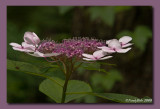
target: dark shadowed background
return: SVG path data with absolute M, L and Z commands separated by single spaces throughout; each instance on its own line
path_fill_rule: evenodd
M 108 60 L 102 61 L 111 64 L 117 64 L 115 65 L 102 65 L 101 68 L 104 68 L 109 74 L 102 72 L 91 71 L 80 69 L 72 75 L 72 79 L 82 80 L 89 83 L 92 87 L 95 92 L 107 92 L 127 94 L 135 96 L 140 97 L 148 96 L 152 98 L 153 88 L 153 68 L 152 70 L 153 62 L 153 53 L 152 18 L 153 11 L 152 7 L 146 6 L 103 6 L 105 7 L 99 6 L 92 7 L 84 6 L 79 7 L 75 6 L 60 6 L 56 7 L 54 6 L 50 7 L 40 6 L 42 7 L 36 6 L 33 7 L 29 6 L 7 6 L 7 58 L 13 60 L 33 63 L 38 60 L 45 61 L 44 59 L 40 58 L 33 57 L 21 52 L 15 51 L 9 45 L 10 41 L 11 42 L 21 43 L 23 40 L 23 36 L 26 31 L 30 31 L 34 32 L 42 39 L 50 38 L 54 40 L 60 42 L 63 38 L 78 37 L 94 37 L 94 38 L 106 40 L 114 38 L 119 38 L 125 35 L 129 35 L 133 38 L 132 42 L 134 43 L 131 50 L 125 54 L 115 54 L 113 58 Z M 7 73 L 7 97 L 8 103 L 50 103 L 55 102 L 38 90 L 38 86 L 44 78 L 34 76 L 26 74 L 21 72 L 17 72 L 8 70 Z M 69 103 L 104 103 L 108 102 L 111 103 L 113 102 L 105 100 L 92 96 L 87 96 L 82 98 L 75 100 Z M 54 76 L 64 77 L 58 71 L 54 71 Z

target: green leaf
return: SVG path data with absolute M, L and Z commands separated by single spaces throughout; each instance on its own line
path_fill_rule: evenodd
M 10 70 L 24 72 L 28 72 L 41 73 L 41 71 L 35 66 L 31 64 L 23 62 L 15 61 L 7 59 L 7 69 Z
M 151 98 L 147 96 L 146 96 L 141 99 L 143 100 L 142 103 L 152 103 L 152 98 Z
M 86 83 L 82 81 L 74 80 L 70 80 L 68 84 L 67 91 L 67 93 L 72 93 L 72 92 L 76 93 L 85 92 L 92 92 L 92 90 L 89 84 Z M 66 103 L 72 100 L 85 96 L 87 94 L 77 94 L 79 95 L 75 94 L 71 94 L 73 95 L 67 95 L 65 101 Z
M 87 95 L 87 96 L 76 99 L 75 102 L 78 103 L 84 102 L 87 103 L 96 103 L 97 101 L 96 96 L 91 95 Z
M 22 72 L 29 73 L 30 72 L 39 74 L 46 73 L 51 70 L 52 70 L 52 72 L 60 68 L 58 67 L 60 66 L 56 65 L 45 63 L 41 62 L 43 63 L 38 62 L 40 63 L 35 63 L 37 62 L 30 64 L 31 63 L 16 61 L 7 59 L 7 69 L 10 70 Z
M 97 103 L 96 97 L 92 95 L 88 95 L 84 97 L 84 99 L 85 103 Z
M 87 92 L 85 93 L 75 93 L 78 94 L 85 94 L 99 97 L 105 99 L 117 102 L 122 103 L 134 103 L 132 102 L 128 102 L 128 99 L 132 100 L 139 99 L 138 97 L 133 96 L 124 94 L 110 93 L 97 93 Z M 75 94 L 73 93 L 75 92 L 71 93 L 69 94 Z
M 52 81 L 48 79 L 44 80 L 39 86 L 39 90 L 43 93 L 48 96 L 52 99 L 58 103 L 62 102 L 61 101 L 62 95 L 62 89 L 63 83 L 64 85 L 64 80 L 58 79 L 60 78 L 53 77 L 52 78 L 62 85 L 62 86 L 59 85 Z
M 146 44 L 148 40 L 148 39 L 152 37 L 152 31 L 146 26 L 140 26 L 136 27 L 136 28 L 134 32 L 135 36 L 133 39 L 133 41 L 138 48 L 143 51 L 145 48 Z
M 92 95 L 106 99 L 117 102 L 122 103 L 128 103 L 127 100 L 128 99 L 133 99 L 131 100 L 137 99 L 139 98 L 134 96 L 122 94 L 110 93 L 91 93 L 91 95 Z
M 90 6 L 89 11 L 91 15 L 91 20 L 95 20 L 99 18 L 103 21 L 105 21 L 103 22 L 109 25 L 109 26 L 113 26 L 115 18 L 115 12 L 114 7 L 109 6 L 107 7 L 101 7 L 103 6 L 99 7 L 95 6 L 96 7 L 91 7 Z
M 59 8 L 58 6 L 60 14 L 64 14 L 68 12 L 69 11 L 75 7 L 73 6 L 60 6 Z
M 92 95 L 106 99 L 117 102 L 122 103 L 152 103 L 152 99 L 148 97 L 140 98 L 134 96 L 123 94 L 109 93 L 90 93 L 88 94 Z
M 85 93 L 87 92 L 91 92 L 92 90 L 90 86 L 88 85 L 90 84 L 84 83 L 86 82 L 75 80 L 71 80 L 68 82 L 67 91 L 68 95 L 66 95 L 65 103 L 66 103 L 72 100 L 82 97 L 86 95 Z M 60 86 L 55 83 L 55 82 L 48 79 L 45 80 L 40 84 L 39 89 L 40 91 L 58 103 L 60 103 L 62 98 L 62 93 L 63 87 Z M 58 78 L 53 77 L 54 81 L 55 80 L 62 85 L 64 84 L 64 80 L 62 80 Z M 81 93 L 83 94 L 78 94 L 77 96 L 77 93 Z M 74 92 L 73 94 L 68 94 L 71 93 Z
M 43 77 L 48 79 L 54 82 L 58 85 L 60 86 L 62 85 L 55 80 L 49 76 L 42 74 L 45 72 L 41 72 L 37 67 L 32 64 L 27 63 L 23 62 L 8 60 L 7 58 L 7 69 L 9 70 L 21 72 L 33 75 Z

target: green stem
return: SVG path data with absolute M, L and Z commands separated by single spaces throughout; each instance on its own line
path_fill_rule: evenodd
M 65 80 L 65 82 L 63 88 L 62 98 L 61 103 L 64 103 L 65 102 L 66 94 L 67 87 L 69 79 L 69 78 L 68 76 Z
M 73 71 L 73 66 L 75 65 L 72 64 L 72 60 L 69 61 L 71 62 L 69 66 L 69 64 L 66 64 L 63 62 L 64 69 L 66 76 L 65 82 L 63 87 L 62 98 L 61 103 L 65 103 L 66 94 L 68 82 Z
M 74 68 L 74 62 L 73 64 L 72 60 L 68 61 L 70 62 L 70 64 L 66 64 L 66 62 L 62 62 L 62 63 L 64 67 L 64 72 L 66 75 L 65 83 L 64 83 L 62 95 L 61 103 L 65 103 L 65 100 L 67 92 L 65 91 L 67 91 L 67 87 L 69 79 L 70 79 L 71 75 L 77 68 L 81 66 L 82 63 L 81 63 L 77 66 Z

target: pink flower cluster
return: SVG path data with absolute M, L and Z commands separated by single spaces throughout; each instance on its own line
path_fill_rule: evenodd
M 10 43 L 13 49 L 18 51 L 25 52 L 30 55 L 38 57 L 59 57 L 57 58 L 63 57 L 72 58 L 74 57 L 89 61 L 102 60 L 111 58 L 113 56 L 107 56 L 110 55 L 112 53 L 118 52 L 119 53 L 125 53 L 131 49 L 132 48 L 124 48 L 133 44 L 129 43 L 128 42 L 132 40 L 132 38 L 128 36 L 125 36 L 119 39 L 120 40 L 114 39 L 106 41 L 106 44 L 104 41 L 96 39 L 92 39 L 84 37 L 83 38 L 77 37 L 75 37 L 71 39 L 65 39 L 61 42 L 63 43 L 57 43 L 54 41 L 50 40 L 46 40 L 40 41 L 39 37 L 33 32 L 25 32 L 24 37 L 24 42 L 22 42 L 22 45 L 15 43 Z
M 83 53 L 92 53 L 98 49 L 97 47 L 100 47 L 105 45 L 105 42 L 104 41 L 100 41 L 96 39 L 91 39 L 83 37 L 84 38 L 76 37 L 72 38 L 74 39 L 65 39 L 61 42 L 63 43 L 58 44 L 54 51 L 57 53 L 60 53 L 62 55 L 66 55 L 68 58 L 75 57 L 81 58 Z

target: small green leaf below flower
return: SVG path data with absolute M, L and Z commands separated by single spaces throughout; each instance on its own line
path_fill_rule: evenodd
M 86 95 L 86 93 L 92 92 L 92 90 L 90 86 L 88 86 L 90 85 L 82 81 L 76 80 L 71 80 L 68 82 L 67 91 L 66 93 L 70 93 L 75 92 L 72 94 L 66 95 L 65 103 L 66 103 L 75 99 L 82 97 Z M 40 84 L 39 89 L 40 91 L 58 103 L 60 103 L 62 98 L 62 93 L 63 87 L 62 87 L 58 85 L 54 82 L 48 79 L 45 80 Z M 64 80 L 58 79 L 60 78 L 53 77 L 53 79 L 57 81 L 57 82 L 62 84 L 62 85 L 64 84 Z M 77 94 L 77 93 L 81 93 L 82 94 Z
M 43 81 L 39 86 L 39 90 L 46 95 L 55 101 L 55 102 L 60 103 L 62 96 L 62 87 L 49 79 L 47 79 Z M 58 83 L 61 83 L 63 87 L 64 82 L 65 81 L 58 78 L 57 78 L 53 77 L 55 78 L 52 77 L 55 81 L 56 78 L 56 81 L 58 81 Z
M 92 92 L 92 90 L 89 84 L 86 83 L 82 81 L 76 80 L 70 80 L 68 84 L 67 91 L 67 93 L 72 93 L 73 92 L 77 93 L 82 92 Z M 69 95 L 66 96 L 66 100 L 65 101 L 66 103 L 72 100 L 85 96 L 87 94 L 83 93 L 85 94 L 78 94 L 80 95 L 75 94 Z

